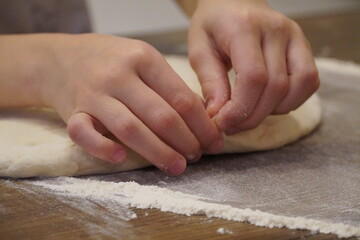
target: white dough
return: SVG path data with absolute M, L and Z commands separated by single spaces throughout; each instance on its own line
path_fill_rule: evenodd
M 132 151 L 128 151 L 128 159 L 121 165 L 111 164 L 95 158 L 89 155 L 73 143 L 67 135 L 66 126 L 56 113 L 50 110 L 41 110 L 30 109 L 26 110 L 0 110 L 0 176 L 11 177 L 54 176 L 68 176 L 101 173 L 124 171 L 148 166 L 151 164 Z M 319 98 L 315 94 L 298 109 L 286 115 L 268 117 L 260 126 L 255 129 L 230 136 L 225 136 L 225 146 L 222 153 L 255 151 L 273 149 L 295 141 L 301 137 L 310 133 L 319 123 L 321 119 L 321 108 Z M 168 56 L 167 58 L 170 64 L 176 71 L 196 93 L 201 94 L 200 86 L 185 57 Z

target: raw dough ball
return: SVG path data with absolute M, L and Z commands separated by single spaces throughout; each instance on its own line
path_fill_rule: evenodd
M 95 158 L 86 153 L 71 141 L 67 134 L 65 125 L 55 112 L 48 110 L 27 109 L 29 110 L 0 110 L 0 176 L 11 177 L 54 176 L 69 175 L 67 176 L 125 171 L 147 166 L 151 164 L 132 151 L 128 150 L 128 159 L 121 165 L 112 164 Z M 314 95 L 298 109 L 286 115 L 270 116 L 257 128 L 230 136 L 225 136 L 225 145 L 222 153 L 257 151 L 277 148 L 292 142 L 309 133 L 319 124 L 321 117 L 321 109 L 318 97 Z M 167 61 L 195 92 L 201 95 L 201 88 L 194 73 L 189 66 L 187 58 L 176 56 L 168 56 Z

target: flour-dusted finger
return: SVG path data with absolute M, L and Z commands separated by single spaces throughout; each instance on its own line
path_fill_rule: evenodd
M 111 97 L 105 97 L 102 103 L 94 103 L 98 106 L 93 106 L 92 113 L 115 137 L 125 145 L 146 159 L 160 169 L 173 176 L 181 174 L 186 169 L 186 160 L 182 155 L 166 144 L 157 136 L 121 102 Z
M 240 29 L 238 33 L 234 34 L 227 54 L 229 55 L 236 75 L 234 86 L 231 93 L 231 98 L 219 112 L 219 113 L 216 117 L 216 122 L 221 130 L 227 131 L 246 119 L 251 115 L 267 83 L 268 79 L 266 68 L 261 47 L 260 36 L 259 38 L 260 33 L 253 31 L 248 27 L 244 29 Z
M 126 158 L 126 150 L 119 144 L 107 138 L 97 131 L 95 125 L 99 124 L 96 119 L 85 113 L 80 112 L 73 115 L 68 121 L 67 127 L 70 138 L 87 152 L 94 156 L 106 161 L 113 163 L 119 163 L 123 162 Z
M 288 92 L 289 88 L 289 78 L 287 74 L 287 65 L 286 61 L 287 43 L 289 37 L 285 30 L 287 24 L 279 14 L 278 19 L 273 20 L 272 28 L 266 29 L 268 31 L 263 39 L 262 49 L 268 76 L 268 80 L 264 90 L 261 95 L 258 102 L 250 116 L 226 133 L 233 134 L 237 132 L 251 129 L 257 127 L 267 116 L 271 114 Z

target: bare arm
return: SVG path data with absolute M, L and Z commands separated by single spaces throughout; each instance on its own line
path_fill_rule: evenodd
M 25 38 L 18 35 L 2 35 L 0 38 L 0 108 L 9 107 L 45 106 L 40 91 L 41 86 L 40 82 L 41 70 L 42 69 L 41 64 L 47 63 L 44 58 L 46 56 L 37 50 L 45 45 L 34 35 L 29 35 Z
M 192 16 L 192 15 L 194 12 L 198 3 L 198 0 L 176 0 L 177 3 L 188 16 Z
M 203 152 L 218 152 L 222 148 L 223 142 L 221 135 L 214 123 L 208 116 L 202 102 L 186 85 L 168 64 L 161 54 L 151 46 L 138 40 L 98 34 L 30 34 L 28 35 L 12 35 L 0 37 L 0 107 L 48 106 L 55 109 L 67 124 L 69 134 L 73 141 L 95 157 L 114 163 L 121 163 L 126 157 L 126 150 L 122 145 L 106 137 L 106 132 L 111 132 L 122 143 L 141 155 L 159 168 L 171 175 L 179 175 L 186 168 L 186 161 L 197 161 Z

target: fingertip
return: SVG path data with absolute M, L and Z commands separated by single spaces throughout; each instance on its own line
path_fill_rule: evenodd
M 187 162 L 190 163 L 194 163 L 198 161 L 199 161 L 202 156 L 202 152 L 200 151 L 199 153 L 194 156 L 190 156 L 187 158 Z
M 219 130 L 220 132 L 224 132 L 226 128 L 225 129 L 225 124 L 222 119 L 219 115 L 219 113 L 215 115 L 212 119 L 214 122 L 216 126 Z
M 229 119 L 229 112 L 231 111 L 230 108 L 232 107 L 228 106 L 231 104 L 226 104 L 213 119 L 217 127 L 218 127 L 220 131 L 227 131 L 225 130 L 231 127 L 230 121 L 231 123 L 231 119 Z
M 178 157 L 166 171 L 170 176 L 177 176 L 181 174 L 185 171 L 187 165 L 186 160 L 182 157 Z
M 206 104 L 205 104 L 207 112 L 210 117 L 211 118 L 218 114 L 219 112 L 226 104 L 230 99 L 230 95 L 231 91 L 229 86 L 225 84 L 225 86 L 222 85 L 214 86 L 214 88 L 205 90 L 206 89 L 203 89 L 205 98 L 206 100 Z
M 207 151 L 207 153 L 212 154 L 216 154 L 220 152 L 224 146 L 224 140 L 221 136 L 221 138 L 217 139 L 209 148 Z
M 206 110 L 209 117 L 212 118 L 218 113 L 222 106 L 223 105 L 217 104 L 216 104 L 215 100 L 211 99 L 207 101 L 206 102 Z
M 126 150 L 120 147 L 118 147 L 113 153 L 111 157 L 110 161 L 114 163 L 123 163 L 126 159 L 127 155 Z

